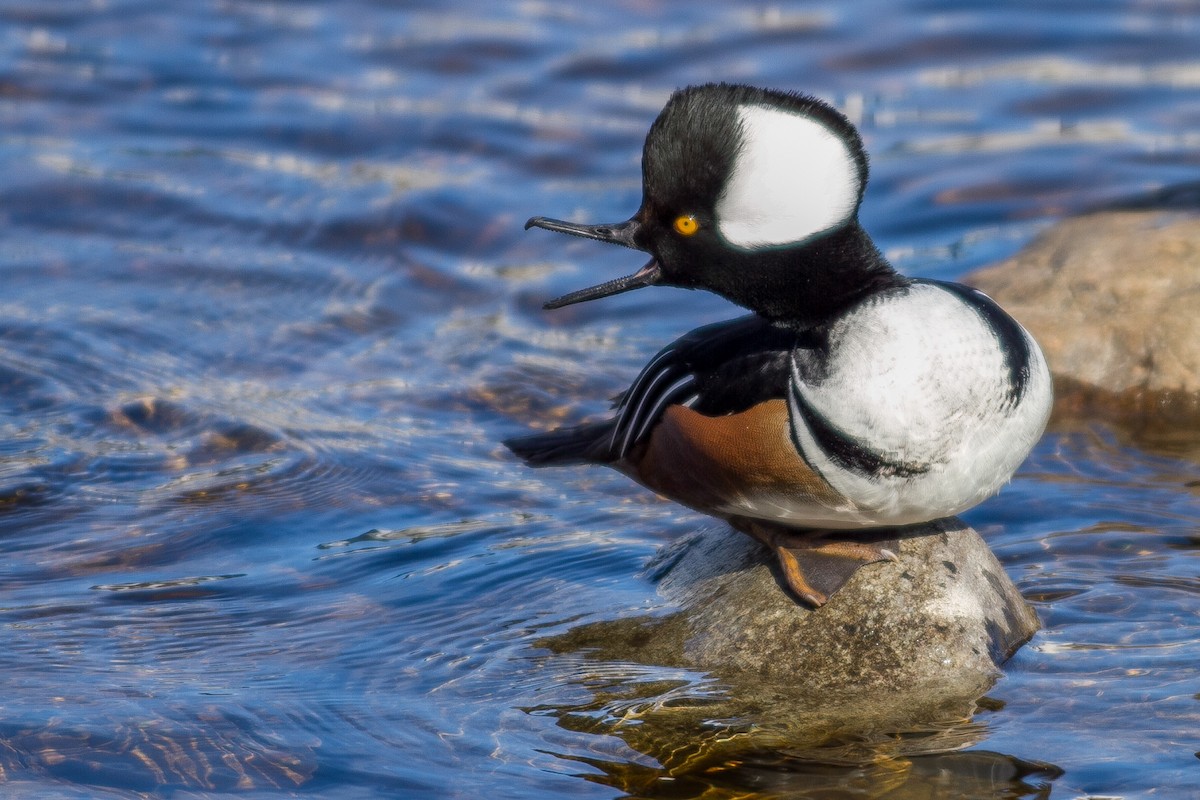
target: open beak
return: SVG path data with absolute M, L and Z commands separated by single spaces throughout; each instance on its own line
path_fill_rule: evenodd
M 636 235 L 642 224 L 635 218 L 616 224 L 583 225 L 543 217 L 534 217 L 527 222 L 525 228 L 536 227 L 640 250 L 645 249 L 636 242 Z M 566 294 L 544 304 L 544 308 L 548 310 L 560 308 L 569 305 L 614 295 L 635 289 L 658 284 L 662 281 L 662 271 L 656 260 L 653 259 L 634 274 Z

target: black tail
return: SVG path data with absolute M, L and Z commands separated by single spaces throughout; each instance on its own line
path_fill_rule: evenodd
M 596 422 L 544 433 L 507 439 L 503 443 L 516 455 L 532 467 L 555 466 L 589 463 L 607 463 L 612 460 L 609 454 L 609 441 L 612 431 L 612 421 Z

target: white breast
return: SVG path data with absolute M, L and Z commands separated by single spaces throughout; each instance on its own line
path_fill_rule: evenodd
M 846 507 L 828 510 L 828 519 L 809 521 L 834 527 L 910 524 L 959 513 L 995 493 L 1011 476 L 1043 432 L 1051 404 L 1050 377 L 1039 347 L 1022 329 L 1028 374 L 1019 393 L 1014 391 L 1011 368 L 1001 339 L 978 310 L 938 284 L 918 283 L 869 301 L 832 326 L 827 360 L 822 371 L 796 362 L 790 401 L 793 432 L 804 457 L 847 501 Z

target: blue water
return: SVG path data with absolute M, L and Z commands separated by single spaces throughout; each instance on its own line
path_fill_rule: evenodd
M 497 441 L 538 424 L 597 413 L 663 342 L 692 327 L 737 313 L 715 297 L 661 288 L 547 314 L 544 299 L 637 268 L 636 255 L 521 229 L 532 214 L 616 222 L 637 208 L 641 138 L 671 89 L 718 78 L 810 91 L 841 105 L 860 126 L 874 159 L 863 219 L 892 260 L 908 273 L 950 279 L 1011 253 L 1063 214 L 1194 180 L 1200 157 L 1200 3 L 881 3 L 512 3 L 6 0 L 0 4 L 0 548 L 0 794 L 16 797 L 693 797 L 1193 797 L 1200 793 L 1200 507 L 1200 432 L 1176 432 L 1173 445 L 1150 447 L 1100 423 L 1055 426 L 1005 493 L 968 514 L 1041 614 L 1045 629 L 1017 655 L 961 736 L 967 751 L 838 766 L 780 752 L 693 772 L 668 774 L 651 747 L 639 752 L 613 720 L 670 696 L 701 697 L 714 689 L 701 674 L 551 653 L 539 642 L 587 623 L 660 613 L 664 606 L 642 568 L 659 546 L 707 522 L 602 470 L 527 471 Z

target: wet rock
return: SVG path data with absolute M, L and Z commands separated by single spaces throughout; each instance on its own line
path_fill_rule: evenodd
M 1062 221 L 1009 260 L 969 275 L 964 281 L 990 294 L 1026 326 L 1040 343 L 1056 380 L 1059 412 L 1132 417 L 1150 414 L 1200 418 L 1200 293 L 1200 217 L 1193 211 L 1161 209 L 1098 212 Z
M 934 707 L 954 698 L 979 698 L 999 675 L 997 667 L 1038 630 L 1037 615 L 1021 596 L 981 537 L 956 519 L 922 525 L 901 539 L 897 561 L 864 566 L 824 607 L 815 611 L 799 604 L 781 588 L 769 553 L 752 539 L 719 529 L 702 532 L 679 542 L 661 556 L 660 593 L 683 608 L 687 629 L 683 648 L 685 662 L 701 669 L 744 672 L 786 681 L 825 703 L 858 705 L 867 714 L 877 713 L 884 702 L 900 708 Z
M 558 659 L 580 659 L 565 669 L 595 695 L 590 701 L 558 710 L 564 727 L 619 736 L 631 747 L 652 757 L 674 776 L 706 774 L 766 753 L 818 764 L 862 764 L 955 751 L 977 743 L 986 729 L 971 719 L 999 674 L 998 665 L 1038 630 L 1038 621 L 979 535 L 957 520 L 945 520 L 916 528 L 901 539 L 897 561 L 866 565 L 818 611 L 797 604 L 780 584 L 770 554 L 752 539 L 723 526 L 702 530 L 666 547 L 649 567 L 672 611 L 660 615 L 591 622 L 538 642 Z

